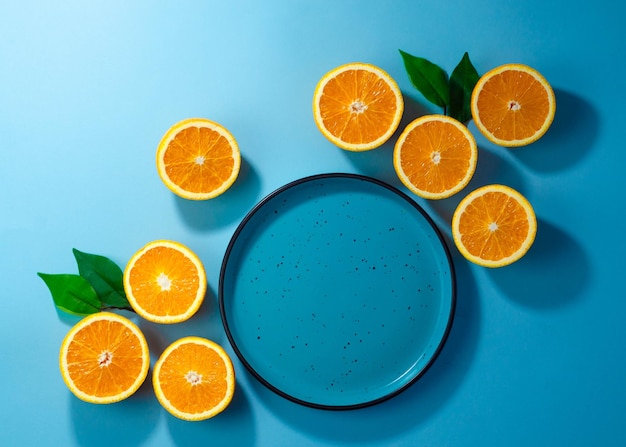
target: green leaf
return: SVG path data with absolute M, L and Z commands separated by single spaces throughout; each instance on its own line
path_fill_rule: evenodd
M 403 59 L 406 71 L 412 83 L 425 98 L 432 103 L 445 109 L 450 104 L 450 98 L 447 73 L 439 66 L 423 58 L 411 55 L 401 50 L 399 50 Z
M 64 274 L 50 274 L 38 273 L 50 290 L 55 305 L 60 309 L 69 313 L 82 316 L 95 313 L 101 311 L 101 303 L 95 291 L 89 282 L 84 278 L 78 275 Z
M 119 266 L 109 259 L 103 256 L 81 252 L 73 248 L 73 252 L 76 259 L 80 275 L 90 283 L 104 307 L 132 309 L 125 295 L 123 283 L 123 273 Z
M 470 104 L 472 92 L 479 79 L 479 75 L 475 68 L 471 62 L 467 51 L 452 73 L 450 79 L 450 99 L 449 116 L 455 118 L 461 122 L 466 123 L 472 119 Z

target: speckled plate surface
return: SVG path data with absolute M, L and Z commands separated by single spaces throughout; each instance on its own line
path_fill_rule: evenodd
M 410 198 L 389 185 L 370 178 L 351 174 L 326 174 L 305 178 L 286 185 L 265 198 L 244 218 L 231 239 L 222 266 L 219 289 L 220 309 L 226 332 L 236 354 L 251 373 L 265 385 L 282 396 L 305 405 L 329 409 L 352 409 L 374 404 L 397 394 L 418 379 L 434 360 L 444 343 L 451 325 L 455 304 L 455 277 L 450 255 L 441 235 L 425 212 Z

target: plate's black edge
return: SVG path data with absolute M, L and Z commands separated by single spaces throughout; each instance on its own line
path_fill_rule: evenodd
M 446 342 L 452 327 L 456 309 L 457 291 L 456 273 L 452 257 L 446 241 L 441 231 L 433 220 L 420 205 L 409 196 L 393 186 L 378 179 L 360 174 L 335 172 L 311 175 L 290 182 L 278 188 L 263 198 L 249 211 L 236 228 L 227 246 L 221 265 L 218 288 L 218 300 L 221 320 L 230 344 L 235 353 L 246 369 L 263 385 L 278 395 L 293 402 L 304 406 L 318 409 L 339 411 L 360 409 L 378 404 L 388 400 L 409 388 L 427 372 L 438 357 Z M 284 392 L 265 380 L 247 361 L 236 344 L 228 323 L 224 303 L 224 295 L 223 291 L 224 279 L 229 258 L 235 243 L 248 222 L 264 205 L 276 196 L 289 189 L 300 184 L 326 178 L 349 178 L 373 183 L 383 187 L 400 196 L 421 213 L 434 230 L 445 252 L 450 270 L 451 284 L 451 301 L 447 324 L 442 337 L 430 360 L 417 375 L 399 389 L 373 400 L 347 405 L 326 405 L 299 399 Z

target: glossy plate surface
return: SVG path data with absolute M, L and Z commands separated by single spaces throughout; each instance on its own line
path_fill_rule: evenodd
M 451 325 L 455 306 L 455 276 L 449 253 L 441 235 L 425 212 L 411 199 L 391 186 L 370 178 L 351 174 L 326 174 L 302 179 L 282 187 L 264 199 L 246 216 L 231 239 L 222 266 L 219 289 L 220 310 L 227 335 L 238 357 L 255 377 L 278 394 L 305 405 L 330 409 L 346 409 L 362 407 L 387 399 L 409 386 L 431 365 L 444 343 Z

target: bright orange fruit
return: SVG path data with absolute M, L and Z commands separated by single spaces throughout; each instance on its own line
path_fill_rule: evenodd
M 397 84 L 388 73 L 373 65 L 362 63 L 350 63 L 338 67 L 325 74 L 318 83 L 315 89 L 313 101 L 313 111 L 315 123 L 324 136 L 339 147 L 352 151 L 364 151 L 379 147 L 391 137 L 399 125 L 404 108 L 403 97 Z
M 103 404 L 117 402 L 131 396 L 143 383 L 148 373 L 150 360 L 148 347 L 145 337 L 137 326 L 125 317 L 107 312 L 101 312 L 85 317 L 72 327 L 63 340 L 60 351 L 60 370 L 64 381 L 72 393 L 82 400 L 93 403 Z
M 222 412 L 231 402 L 235 388 L 235 372 L 230 358 L 223 348 L 214 342 L 200 337 L 185 337 L 173 343 L 163 352 L 155 365 L 153 375 L 153 384 L 156 396 L 163 407 L 173 415 L 183 420 L 196 421 L 210 418 Z
M 532 207 L 526 198 L 516 190 L 504 185 L 488 185 L 477 189 L 470 193 L 460 202 L 455 211 L 452 220 L 452 233 L 455 244 L 461 253 L 469 260 L 477 264 L 489 267 L 500 267 L 511 264 L 524 256 L 534 242 L 537 228 L 536 216 Z
M 174 124 L 165 134 L 158 145 L 156 161 L 159 175 L 166 186 L 173 192 L 181 197 L 192 200 L 204 200 L 216 197 L 226 191 L 235 181 L 240 170 L 241 158 L 238 146 L 234 138 L 228 130 L 219 124 L 204 118 L 190 118 Z
M 449 197 L 463 189 L 471 179 L 475 171 L 478 153 L 475 139 L 464 125 L 455 119 L 442 115 L 428 115 L 416 119 L 408 125 L 397 140 L 394 151 L 394 168 L 399 178 L 405 186 L 415 194 L 428 199 L 441 199 Z
M 523 146 L 531 143 L 543 136 L 553 122 L 556 108 L 555 95 L 550 85 L 544 77 L 533 68 L 520 64 L 506 64 L 491 70 L 483 75 L 476 84 L 471 97 L 471 109 L 474 122 L 481 133 L 490 141 L 501 146 L 512 147 Z
M 165 240 L 158 240 L 149 243 L 134 254 L 126 266 L 123 277 L 125 293 L 133 309 L 141 316 L 150 321 L 158 323 L 178 323 L 191 318 L 199 308 L 204 299 L 207 286 L 206 274 L 202 263 L 198 256 L 185 246 L 177 242 Z

